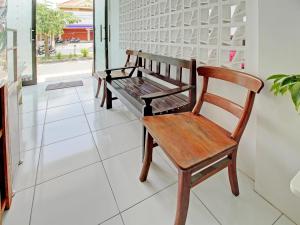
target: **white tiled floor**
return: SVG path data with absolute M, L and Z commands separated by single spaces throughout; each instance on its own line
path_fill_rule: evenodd
M 82 79 L 84 83 L 83 87 L 74 88 L 45 92 L 46 83 L 42 83 L 36 86 L 24 88 L 24 104 L 21 110 L 23 120 L 22 125 L 22 156 L 25 162 L 20 166 L 14 182 L 14 188 L 16 192 L 11 210 L 6 212 L 4 218 L 4 225 L 157 225 L 173 225 L 176 205 L 177 177 L 168 160 L 163 154 L 159 148 L 155 150 L 154 161 L 151 167 L 148 182 L 140 183 L 138 178 L 141 167 L 141 140 L 142 128 L 140 122 L 118 101 L 114 101 L 112 110 L 107 110 L 99 107 L 100 101 L 94 98 L 96 83 L 92 78 L 81 76 L 73 79 Z M 253 181 L 239 172 L 241 195 L 237 198 L 231 194 L 225 170 L 192 190 L 187 225 L 284 225 L 296 225 L 257 194 L 253 189 Z

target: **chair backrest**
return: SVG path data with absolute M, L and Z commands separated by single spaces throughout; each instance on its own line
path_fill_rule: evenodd
M 245 73 L 224 68 L 204 66 L 197 69 L 199 76 L 203 76 L 203 87 L 202 92 L 200 98 L 197 103 L 193 110 L 193 114 L 199 114 L 203 104 L 205 102 L 209 103 L 221 108 L 237 117 L 239 119 L 237 124 L 234 130 L 231 134 L 231 137 L 238 142 L 239 142 L 248 122 L 253 106 L 256 94 L 260 92 L 264 86 L 263 80 L 249 74 Z M 242 106 L 232 101 L 225 98 L 208 92 L 208 85 L 210 78 L 221 80 L 233 83 L 243 87 L 248 90 L 246 100 L 244 106 Z
M 189 100 L 192 105 L 196 103 L 196 84 L 197 80 L 196 63 L 196 59 L 186 60 L 180 59 L 159 55 L 152 54 L 143 52 L 139 52 L 139 60 L 138 75 L 141 76 L 143 72 L 151 76 L 179 87 L 190 85 L 195 86 L 192 90 L 189 91 Z M 189 70 L 189 76 L 186 83 L 183 80 L 183 69 Z M 172 69 L 176 67 L 176 75 L 172 76 Z M 162 72 L 162 65 L 164 65 L 165 70 Z

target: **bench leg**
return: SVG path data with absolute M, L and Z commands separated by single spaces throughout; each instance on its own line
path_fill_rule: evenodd
M 176 214 L 175 225 L 185 225 L 187 217 L 189 205 L 190 196 L 191 182 L 191 173 L 188 171 L 183 171 L 179 170 L 178 179 L 178 184 L 177 203 L 177 207 Z
M 106 81 L 104 81 L 104 86 L 102 99 L 101 103 L 101 107 L 103 107 L 106 99 L 106 92 L 107 86 L 106 85 Z
M 153 138 L 150 133 L 147 133 L 146 140 L 146 151 L 145 158 L 144 158 L 142 171 L 140 176 L 140 180 L 141 182 L 145 182 L 147 179 L 148 174 L 152 160 L 153 150 Z
M 236 150 L 230 155 L 231 159 L 231 162 L 228 167 L 229 180 L 230 182 L 231 188 L 233 195 L 238 196 L 239 196 L 239 188 L 237 175 L 236 162 L 237 154 L 237 150 Z
M 111 109 L 112 107 L 112 93 L 106 86 L 105 90 L 106 96 L 106 107 L 107 109 Z
M 96 95 L 95 97 L 98 98 L 99 96 L 100 91 L 101 87 L 102 79 L 100 78 L 98 78 L 98 85 Z

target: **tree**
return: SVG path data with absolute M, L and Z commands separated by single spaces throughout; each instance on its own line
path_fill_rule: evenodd
M 45 56 L 48 57 L 50 56 L 49 49 L 49 41 L 52 35 L 53 36 L 58 36 L 64 33 L 64 27 L 69 24 L 78 23 L 79 19 L 72 14 L 68 13 L 65 13 L 64 11 L 56 9 L 49 8 L 46 4 L 37 4 L 36 25 L 36 31 L 38 35 L 41 35 L 44 40 L 45 52 Z

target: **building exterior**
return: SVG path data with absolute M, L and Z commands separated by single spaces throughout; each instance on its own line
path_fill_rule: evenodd
M 67 25 L 64 29 L 64 33 L 61 38 L 64 40 L 66 40 L 74 38 L 80 39 L 82 41 L 93 41 L 94 37 L 93 24 L 93 2 L 90 0 L 71 0 L 58 4 L 58 8 L 64 11 L 64 12 L 71 13 L 80 19 L 79 23 Z

